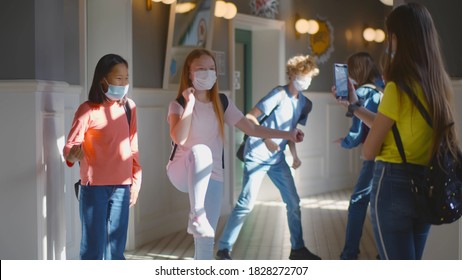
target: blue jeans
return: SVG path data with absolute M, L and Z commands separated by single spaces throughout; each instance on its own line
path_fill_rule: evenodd
M 358 258 L 360 242 L 364 223 L 370 199 L 370 195 L 372 187 L 372 181 L 374 170 L 374 161 L 364 161 L 356 184 L 350 199 L 348 211 L 348 219 L 346 229 L 345 244 L 342 252 L 340 258 L 345 260 Z
M 125 260 L 124 254 L 127 237 L 129 211 L 130 191 L 130 186 L 126 185 L 104 186 L 86 186 L 80 185 L 80 215 L 82 227 L 82 237 L 80 247 L 80 258 L 83 260 Z
M 417 184 L 423 177 L 424 167 L 419 165 L 409 164 L 407 165 L 376 161 L 371 196 L 371 219 L 374 231 L 374 235 L 376 243 L 381 259 L 395 259 L 399 260 L 408 259 L 412 260 L 417 259 L 421 259 L 430 228 L 430 224 L 420 222 L 417 218 L 417 211 L 410 185 L 410 178 L 413 178 Z
M 279 190 L 281 194 L 283 202 L 286 204 L 289 229 L 291 238 L 290 239 L 292 249 L 301 249 L 304 245 L 301 222 L 300 199 L 297 192 L 290 168 L 284 159 L 278 163 L 271 165 L 260 164 L 249 161 L 245 162 L 243 174 L 243 188 L 236 204 L 226 224 L 219 242 L 219 250 L 226 249 L 231 251 L 233 246 L 237 239 L 246 217 L 254 207 L 261 183 L 266 173 Z

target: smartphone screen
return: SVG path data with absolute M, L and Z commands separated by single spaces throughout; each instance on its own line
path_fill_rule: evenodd
M 348 99 L 348 69 L 346 64 L 342 64 L 336 63 L 334 65 L 334 77 L 335 81 L 336 93 L 337 98 L 342 99 Z

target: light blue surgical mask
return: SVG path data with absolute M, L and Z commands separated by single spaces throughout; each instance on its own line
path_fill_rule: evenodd
M 106 79 L 105 80 L 108 85 L 108 91 L 104 93 L 108 99 L 115 101 L 120 100 L 128 93 L 129 85 L 130 84 L 128 84 L 124 86 L 118 86 L 109 84 Z

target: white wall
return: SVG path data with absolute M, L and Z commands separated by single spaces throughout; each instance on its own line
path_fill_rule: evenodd
M 305 134 L 305 141 L 297 145 L 297 150 L 302 163 L 301 169 L 296 171 L 295 176 L 300 195 L 304 196 L 339 190 L 353 187 L 360 167 L 359 149 L 346 150 L 333 143 L 334 140 L 345 136 L 348 131 L 351 124 L 351 119 L 345 116 L 345 109 L 337 104 L 335 100 L 330 93 L 312 93 L 308 92 L 306 95 L 313 103 L 313 108 L 305 127 L 301 127 Z
M 72 184 L 78 176 L 75 169 L 64 168 L 61 152 L 71 119 L 80 98 L 87 90 L 70 86 L 66 83 L 30 80 L 26 81 L 0 81 L 0 126 L 3 132 L 0 136 L 0 186 L 2 193 L 0 200 L 0 259 L 51 259 L 74 258 L 78 257 L 79 224 Z M 189 208 L 187 195 L 179 192 L 169 183 L 165 173 L 165 167 L 170 151 L 170 140 L 166 120 L 168 103 L 176 96 L 174 92 L 155 89 L 133 89 L 132 96 L 138 106 L 139 140 L 143 170 L 143 184 L 138 205 L 131 210 L 128 250 L 173 232 L 185 229 L 187 214 Z M 358 151 L 345 151 L 332 144 L 333 140 L 344 135 L 349 126 L 349 120 L 344 117 L 344 110 L 337 106 L 329 93 L 308 93 L 308 97 L 313 101 L 314 107 L 304 131 L 306 136 L 305 140 L 298 149 L 303 165 L 294 175 L 301 196 L 352 187 L 360 164 Z M 88 74 L 83 84 L 90 83 L 97 60 L 104 54 L 111 52 L 119 53 L 131 63 L 131 0 L 100 0 L 88 1 Z M 424 258 L 435 259 L 461 259 L 461 222 L 452 225 L 433 227 Z M 462 81 L 454 81 L 457 108 L 462 104 Z M 226 144 L 225 157 L 227 166 L 232 166 L 235 159 L 233 148 Z M 228 212 L 232 205 L 231 199 L 224 199 L 224 207 Z M 227 180 L 225 197 L 230 197 L 231 188 Z M 462 115 L 457 111 L 457 124 L 462 126 Z M 233 143 L 229 129 L 226 143 Z M 112 23 L 115 14 L 118 20 Z M 280 80 L 281 75 L 272 77 Z M 231 180 L 227 170 L 226 177 Z
M 0 259 L 66 259 L 66 213 L 64 203 L 69 192 L 64 183 L 64 166 L 61 154 L 64 143 L 64 99 L 70 96 L 77 96 L 81 93 L 79 88 L 69 87 L 67 83 L 57 82 L 26 80 L 0 81 L 0 125 L 3 131 L 0 137 L 0 188 L 2 192 L 0 199 L 0 223 L 2 227 L 0 234 Z
M 162 90 L 148 89 L 134 89 L 132 93 L 137 106 L 138 129 L 140 156 L 140 160 L 143 170 L 143 181 L 138 204 L 134 208 L 134 233 L 135 247 L 177 231 L 186 229 L 189 206 L 188 195 L 180 192 L 171 185 L 166 174 L 166 165 L 168 161 L 171 149 L 171 143 L 167 121 L 168 104 L 177 96 L 175 92 Z

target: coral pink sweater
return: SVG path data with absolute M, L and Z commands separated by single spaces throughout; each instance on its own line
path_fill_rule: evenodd
M 84 157 L 80 163 L 80 176 L 82 185 L 90 184 L 91 186 L 112 185 L 133 185 L 131 186 L 138 189 L 141 187 L 142 171 L 139 160 L 137 133 L 136 104 L 130 99 L 128 100 L 131 110 L 131 117 L 130 132 L 124 106 L 116 102 L 106 102 L 100 105 L 94 105 L 87 101 L 80 105 L 75 114 L 74 118 L 63 153 L 66 158 L 70 150 L 74 145 L 82 145 L 84 153 Z

